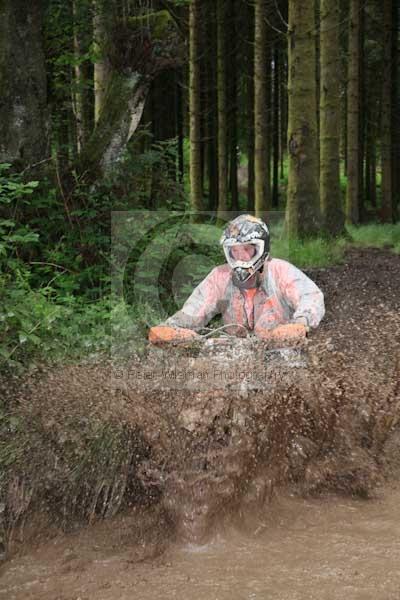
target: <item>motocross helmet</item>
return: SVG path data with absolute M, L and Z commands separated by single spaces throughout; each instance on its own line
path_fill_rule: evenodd
M 247 281 L 262 268 L 265 260 L 269 256 L 270 242 L 269 230 L 266 224 L 260 219 L 251 215 L 240 215 L 230 222 L 224 231 L 220 241 L 224 251 L 226 259 L 233 271 L 233 283 L 239 287 L 244 287 Z M 238 260 L 235 256 L 234 247 L 241 246 L 250 246 L 254 246 L 254 251 L 251 256 L 244 260 Z

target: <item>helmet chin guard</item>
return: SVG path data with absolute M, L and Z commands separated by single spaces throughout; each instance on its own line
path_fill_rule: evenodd
M 262 267 L 269 253 L 269 231 L 267 226 L 262 220 L 250 215 L 241 215 L 229 223 L 222 236 L 220 242 L 223 247 L 226 259 L 233 272 L 233 283 L 239 287 L 246 288 L 249 281 Z M 250 259 L 244 261 L 235 259 L 232 253 L 232 248 L 239 246 L 248 246 L 250 245 L 254 247 L 254 253 Z

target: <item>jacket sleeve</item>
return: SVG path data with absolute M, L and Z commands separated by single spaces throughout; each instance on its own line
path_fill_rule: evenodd
M 219 302 L 222 297 L 222 291 L 219 270 L 216 266 L 209 274 L 195 289 L 179 311 L 167 319 L 163 324 L 175 327 L 180 327 L 194 329 L 204 327 L 219 311 Z
M 279 286 L 284 299 L 294 312 L 292 316 L 292 322 L 301 322 L 302 318 L 306 318 L 309 327 L 316 328 L 324 316 L 325 312 L 324 295 L 317 285 L 299 269 L 290 263 L 286 263 L 285 268 L 281 269 Z

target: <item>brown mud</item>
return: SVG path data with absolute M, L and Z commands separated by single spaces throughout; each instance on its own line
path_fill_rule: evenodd
M 87 598 L 124 598 L 123 581 L 130 564 L 148 559 L 163 549 L 167 538 L 185 543 L 210 544 L 218 531 L 238 521 L 246 531 L 251 531 L 253 519 L 266 525 L 259 557 L 265 573 L 271 565 L 262 563 L 261 555 L 269 550 L 269 529 L 275 542 L 271 575 L 279 583 L 274 598 L 308 598 L 301 586 L 288 596 L 284 584 L 285 571 L 279 572 L 279 553 L 292 552 L 292 570 L 304 568 L 311 578 L 319 572 L 322 584 L 337 581 L 343 564 L 337 563 L 331 579 L 320 571 L 311 572 L 306 556 L 301 558 L 302 544 L 329 549 L 328 539 L 324 539 L 323 530 L 326 508 L 327 530 L 334 534 L 334 520 L 349 518 L 355 511 L 371 510 L 372 527 L 380 528 L 374 505 L 353 500 L 304 500 L 319 494 L 342 494 L 390 504 L 393 515 L 382 526 L 395 519 L 393 494 L 378 501 L 384 482 L 398 472 L 400 441 L 400 258 L 388 250 L 349 250 L 344 265 L 307 271 L 325 293 L 327 312 L 323 322 L 302 346 L 284 350 L 259 346 L 251 340 L 226 341 L 225 347 L 210 341 L 201 348 L 177 348 L 170 352 L 150 350 L 144 358 L 133 357 L 125 366 L 84 364 L 34 377 L 18 392 L 18 414 L 28 420 L 42 437 L 41 458 L 32 453 L 30 465 L 24 464 L 9 485 L 7 512 L 15 527 L 26 522 L 24 539 L 28 545 L 40 529 L 31 517 L 40 511 L 65 531 L 106 516 L 114 518 L 73 536 L 73 548 L 98 535 L 102 567 L 106 574 L 116 568 L 114 596 L 98 586 Z M 74 598 L 73 587 L 64 594 L 36 595 L 41 583 L 51 591 L 53 584 L 45 565 L 43 579 L 33 584 L 28 575 L 35 566 L 34 554 L 10 561 L 4 576 L 19 581 L 9 597 Z M 286 532 L 275 525 L 281 509 L 289 521 L 299 512 L 311 526 L 314 513 L 321 526 L 314 539 L 305 532 L 291 548 L 291 525 Z M 171 595 L 163 594 L 163 576 L 153 590 L 146 593 L 146 579 L 153 579 L 154 569 L 145 563 L 140 597 L 175 597 L 186 580 L 176 573 L 164 582 Z M 150 554 L 136 555 L 141 544 L 147 544 L 146 535 L 139 533 L 143 510 L 156 512 L 154 535 L 164 541 L 149 542 Z M 221 568 L 233 552 L 239 572 L 241 543 L 250 569 L 252 543 L 241 540 L 221 553 Z M 57 537 L 42 550 L 49 556 L 60 547 L 59 564 L 55 558 L 54 574 L 60 567 L 66 542 Z M 200 573 L 187 557 L 175 569 L 201 582 Z M 135 558 L 118 558 L 118 535 L 133 540 L 125 552 Z M 254 591 L 238 592 L 237 598 L 265 598 L 254 582 Z M 11 554 L 27 551 L 20 535 L 15 535 Z M 219 558 L 211 552 L 205 555 L 204 567 L 217 568 Z M 90 572 L 82 577 L 96 578 L 98 570 L 89 554 Z M 344 549 L 350 535 L 348 528 L 335 549 Z M 114 427 L 120 428 L 105 449 L 103 441 Z M 168 571 L 161 558 L 148 564 Z M 194 599 L 207 597 L 205 584 Z M 338 504 L 350 507 L 348 512 L 336 513 Z M 327 589 L 325 598 L 336 598 L 334 589 Z M 86 429 L 100 423 L 97 435 Z M 214 597 L 227 598 L 228 588 Z M 276 493 L 288 496 L 277 504 Z M 114 516 L 122 508 L 125 516 Z M 22 583 L 26 571 L 28 584 Z
M 178 598 L 196 600 L 292 600 L 398 600 L 400 589 L 400 522 L 399 518 L 400 488 L 385 488 L 385 493 L 375 500 L 359 500 L 331 495 L 306 499 L 288 495 L 275 497 L 261 519 L 254 519 L 251 528 L 230 527 L 204 546 L 172 543 L 166 549 L 155 523 L 158 515 L 152 514 L 154 529 L 143 519 L 143 515 L 116 517 L 112 524 L 107 521 L 73 535 L 58 537 L 42 545 L 23 557 L 11 559 L 3 569 L 0 585 L 0 598 L 6 600 L 152 600 L 160 598 L 167 600 Z

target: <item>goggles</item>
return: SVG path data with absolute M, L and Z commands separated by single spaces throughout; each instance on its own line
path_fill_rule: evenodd
M 255 266 L 256 264 L 264 254 L 265 241 L 261 239 L 256 239 L 250 242 L 238 242 L 235 240 L 228 240 L 223 241 L 223 247 L 225 256 L 228 263 L 232 269 L 240 268 L 249 269 Z M 250 257 L 246 260 L 240 260 L 235 257 L 241 254 L 242 256 L 248 254 Z M 242 247 L 242 252 L 235 251 L 234 249 L 238 249 Z M 251 255 L 251 249 L 253 249 L 253 253 Z

